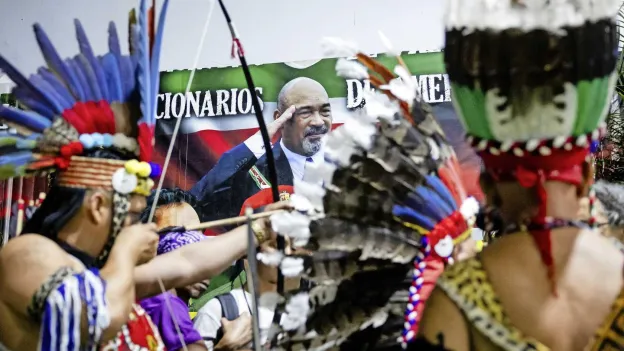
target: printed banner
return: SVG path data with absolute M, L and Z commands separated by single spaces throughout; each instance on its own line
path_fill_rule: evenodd
M 164 184 L 168 187 L 177 186 L 187 190 L 193 188 L 193 194 L 201 196 L 200 203 L 217 202 L 206 207 L 204 220 L 237 215 L 243 202 L 254 203 L 261 200 L 248 198 L 269 186 L 265 166 L 251 167 L 248 158 L 256 159 L 243 142 L 258 130 L 250 95 L 241 67 L 229 67 L 196 71 L 189 92 L 185 94 L 191 71 L 162 72 L 157 119 L 156 161 L 163 163 L 177 119 L 182 118 L 181 124 Z M 279 63 L 254 66 L 250 67 L 257 91 L 260 96 L 262 113 L 267 124 L 273 121 L 283 87 L 294 79 L 305 77 L 318 82 L 326 93 L 331 109 L 331 124 L 334 128 L 344 122 L 346 114 L 362 107 L 365 103 L 362 92 L 371 88 L 370 82 L 340 78 L 335 71 L 336 59 L 325 59 L 310 65 Z M 451 139 L 463 146 L 457 148 L 475 187 L 480 167 L 479 160 L 463 142 L 463 130 L 451 104 L 451 90 L 448 77 L 443 71 L 442 53 L 409 53 L 402 56 L 409 70 L 416 76 L 422 98 L 434 106 L 435 113 Z M 288 192 L 298 174 L 298 160 L 288 152 L 288 161 L 281 167 L 278 159 L 278 177 L 282 193 Z M 375 58 L 391 69 L 396 65 L 396 57 L 380 56 Z M 273 139 L 274 145 L 278 146 L 278 136 Z M 233 151 L 224 156 L 229 149 Z M 202 184 L 196 184 L 203 178 Z

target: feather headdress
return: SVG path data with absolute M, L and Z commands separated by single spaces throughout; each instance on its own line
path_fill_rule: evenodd
M 292 276 L 300 276 L 315 283 L 311 289 L 296 291 L 277 299 L 277 307 L 289 321 L 273 328 L 273 341 L 283 346 L 301 343 L 306 349 L 317 349 L 339 344 L 356 331 L 369 327 L 381 327 L 386 321 L 392 296 L 402 289 L 408 300 L 402 342 L 408 342 L 413 336 L 418 317 L 414 311 L 422 302 L 418 293 L 422 286 L 423 261 L 431 259 L 446 261 L 452 256 L 454 244 L 469 233 L 479 206 L 475 199 L 466 196 L 457 159 L 442 130 L 432 114 L 430 107 L 422 101 L 415 80 L 403 65 L 398 65 L 393 72 L 364 54 L 355 53 L 359 63 L 342 59 L 338 60 L 337 71 L 344 76 L 369 79 L 380 92 L 367 92 L 365 108 L 327 136 L 325 148 L 325 162 L 308 166 L 303 181 L 296 181 L 291 199 L 296 212 L 277 214 L 271 217 L 273 229 L 280 234 L 289 236 L 295 245 L 303 247 L 313 255 L 295 256 L 281 255 L 274 260 L 262 259 L 280 267 Z
M 156 101 L 159 78 L 159 59 L 162 42 L 164 21 L 169 1 L 165 0 L 160 14 L 158 30 L 154 30 L 154 21 L 150 21 L 147 0 L 141 0 L 138 19 L 134 10 L 130 13 L 129 28 L 130 55 L 122 54 L 117 29 L 112 21 L 108 27 L 108 52 L 100 57 L 95 54 L 80 21 L 75 19 L 75 28 L 79 51 L 74 57 L 62 59 L 44 30 L 38 23 L 34 25 L 35 36 L 47 65 L 27 78 L 0 54 L 0 67 L 16 84 L 13 93 L 25 110 L 0 105 L 0 118 L 16 129 L 18 134 L 0 134 L 0 177 L 5 178 L 38 174 L 61 170 L 59 185 L 82 188 L 97 187 L 110 188 L 122 193 L 136 192 L 147 195 L 153 183 L 149 178 L 159 175 L 159 166 L 149 163 L 153 150 Z M 127 160 L 140 159 L 132 162 L 101 160 L 83 156 L 96 149 L 108 149 L 120 154 Z M 113 176 L 117 170 L 126 168 L 116 182 Z
M 445 16 L 446 34 L 444 55 L 455 106 L 466 128 L 470 141 L 483 160 L 487 171 L 497 181 L 515 181 L 527 188 L 533 189 L 539 198 L 538 215 L 530 223 L 545 228 L 550 220 L 546 213 L 547 194 L 543 185 L 547 181 L 558 181 L 580 186 L 584 181 L 583 164 L 605 130 L 605 122 L 617 77 L 615 70 L 618 57 L 618 33 L 615 18 L 621 2 L 616 0 L 585 0 L 535 1 L 506 0 L 498 1 L 476 0 L 449 0 Z M 539 249 L 555 292 L 555 281 L 549 229 L 530 231 Z M 512 223 L 522 225 L 529 223 Z

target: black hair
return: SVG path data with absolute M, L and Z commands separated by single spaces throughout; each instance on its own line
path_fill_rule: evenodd
M 22 232 L 25 233 L 34 233 L 42 235 L 55 240 L 59 232 L 76 214 L 83 204 L 86 191 L 85 189 L 70 188 L 58 186 L 55 177 L 51 181 L 52 185 L 45 199 L 29 220 L 26 222 Z M 92 151 L 87 152 L 84 156 L 88 157 L 119 160 L 124 160 L 132 158 L 112 150 L 104 149 L 97 149 Z
M 195 209 L 197 203 L 197 199 L 193 195 L 183 189 L 177 188 L 165 188 L 161 189 L 156 205 L 158 207 L 179 203 L 186 203 Z M 147 206 L 141 214 L 140 218 L 142 223 L 147 223 L 147 222 L 151 208 L 155 200 L 156 190 L 153 190 L 147 198 Z

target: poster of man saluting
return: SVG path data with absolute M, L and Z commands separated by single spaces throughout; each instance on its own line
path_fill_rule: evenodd
M 177 140 L 165 186 L 178 186 L 188 190 L 199 199 L 197 209 L 203 221 L 237 216 L 245 206 L 258 207 L 271 202 L 265 152 L 251 104 L 251 96 L 239 71 L 234 68 L 216 68 L 197 71 L 190 91 L 184 94 L 189 72 L 181 71 L 162 73 L 157 130 L 157 154 L 164 159 L 176 118 L 183 118 L 180 135 Z M 295 179 L 302 179 L 307 164 L 322 161 L 324 135 L 344 121 L 347 114 L 364 106 L 363 89 L 371 89 L 369 81 L 345 80 L 335 75 L 336 59 L 325 59 L 301 66 L 281 63 L 250 67 L 261 101 L 262 112 L 272 140 L 272 148 L 276 163 L 280 193 L 285 200 L 292 191 Z M 463 144 L 463 130 L 451 105 L 451 88 L 447 77 L 442 72 L 440 53 L 415 53 L 402 56 L 412 72 L 416 73 L 422 98 L 432 104 L 448 135 Z M 459 148 L 459 158 L 465 162 L 466 176 L 474 178 L 475 188 L 480 165 L 476 155 L 464 152 L 470 148 Z

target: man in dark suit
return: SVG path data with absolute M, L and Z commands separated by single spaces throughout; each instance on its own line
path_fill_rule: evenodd
M 292 80 L 283 86 L 279 94 L 277 109 L 274 113 L 275 121 L 267 127 L 271 137 L 281 129 L 282 139 L 272 147 L 277 170 L 278 184 L 282 193 L 291 193 L 295 178 L 302 180 L 306 164 L 323 161 L 323 138 L 331 129 L 332 120 L 331 107 L 328 95 L 322 85 L 309 78 L 302 77 Z M 268 179 L 268 168 L 262 140 L 259 132 L 244 142 L 224 154 L 214 168 L 191 189 L 191 193 L 197 197 L 202 221 L 224 218 L 238 215 L 244 202 L 258 193 L 257 199 L 266 198 L 271 185 Z M 264 200 L 255 201 L 251 199 L 251 205 L 263 205 Z

